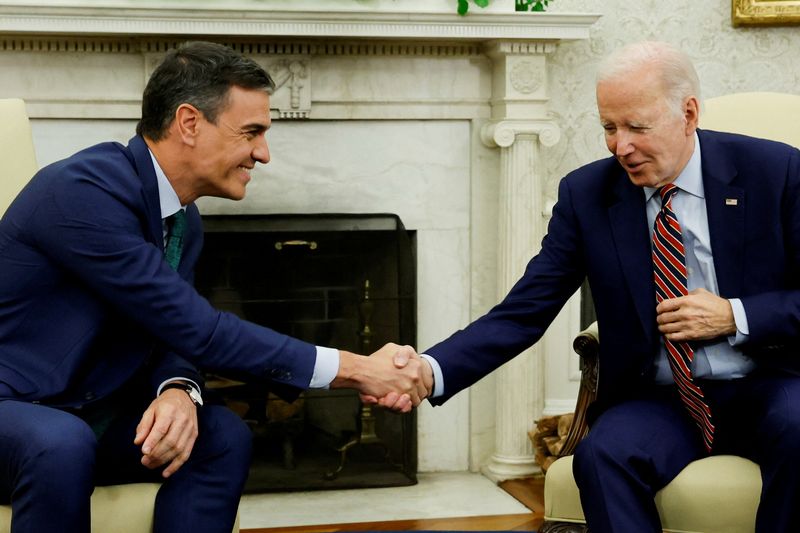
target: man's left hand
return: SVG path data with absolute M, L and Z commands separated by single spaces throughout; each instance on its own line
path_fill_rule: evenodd
M 730 302 L 704 289 L 695 289 L 686 296 L 662 301 L 656 308 L 659 331 L 668 339 L 675 342 L 705 340 L 735 334 L 736 328 L 733 312 Z
M 167 389 L 155 398 L 143 415 L 137 429 L 134 444 L 142 446 L 142 464 L 148 468 L 153 469 L 167 465 L 161 475 L 167 478 L 179 469 L 189 458 L 198 434 L 197 408 L 186 392 L 178 389 Z

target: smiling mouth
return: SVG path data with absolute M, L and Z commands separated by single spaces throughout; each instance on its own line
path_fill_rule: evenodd
M 642 170 L 646 162 L 642 161 L 644 162 L 632 163 L 621 162 L 622 166 L 630 173 L 636 173 Z

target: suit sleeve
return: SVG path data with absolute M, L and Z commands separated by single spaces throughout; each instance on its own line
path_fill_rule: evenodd
M 202 388 L 204 387 L 204 380 L 202 376 L 195 366 L 187 360 L 170 350 L 155 354 L 150 363 L 149 380 L 148 384 L 152 397 L 155 397 L 159 386 L 167 380 L 173 378 L 180 378 L 192 380 Z
M 585 276 L 585 261 L 582 249 L 582 239 L 568 178 L 560 182 L 557 202 L 539 253 L 528 263 L 525 273 L 500 303 L 483 316 L 425 352 L 436 359 L 442 368 L 445 389 L 443 395 L 431 401 L 436 404 L 442 403 L 461 390 L 473 384 L 538 341 L 564 304 L 579 287 Z
M 86 177 L 65 176 L 63 185 L 52 188 L 35 207 L 29 219 L 36 246 L 100 298 L 129 318 L 140 324 L 158 340 L 197 366 L 212 370 L 230 369 L 301 389 L 308 387 L 312 374 L 315 358 L 314 346 L 240 319 L 232 314 L 216 310 L 165 262 L 162 251 L 144 237 L 142 228 L 145 223 L 141 198 L 118 191 L 105 181 Z
M 794 149 L 784 161 L 775 161 L 773 166 L 777 169 L 786 169 L 779 185 L 775 187 L 778 198 L 772 206 L 765 207 L 762 211 L 774 210 L 780 213 L 779 218 L 769 230 L 781 234 L 784 249 L 773 252 L 773 261 L 783 258 L 783 272 L 772 274 L 770 280 L 762 281 L 750 278 L 749 282 L 763 284 L 767 281 L 776 286 L 776 290 L 764 290 L 760 293 L 743 296 L 741 300 L 746 312 L 750 332 L 749 343 L 758 346 L 792 344 L 800 344 L 800 151 Z M 759 218 L 769 220 L 769 213 L 761 212 Z M 748 257 L 749 261 L 760 261 L 754 257 Z

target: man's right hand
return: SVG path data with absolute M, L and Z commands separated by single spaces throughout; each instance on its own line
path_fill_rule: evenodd
M 400 350 L 394 355 L 393 362 L 396 368 L 400 369 L 406 367 L 412 358 L 420 361 L 422 365 L 422 376 L 423 384 L 426 390 L 423 399 L 429 397 L 433 393 L 434 383 L 433 371 L 429 362 L 412 350 Z M 392 392 L 380 398 L 361 394 L 361 400 L 365 403 L 377 404 L 385 408 L 400 412 L 408 412 L 413 406 L 411 399 L 408 394 L 400 394 L 396 392 Z
M 340 362 L 339 371 L 331 384 L 331 388 L 354 388 L 361 393 L 362 400 L 368 403 L 377 403 L 401 412 L 407 412 L 417 405 L 429 395 L 432 382 L 430 367 L 420 359 L 412 347 L 389 343 L 367 358 L 350 352 L 340 351 Z

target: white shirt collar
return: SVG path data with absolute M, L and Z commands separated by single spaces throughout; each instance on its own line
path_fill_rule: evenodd
M 150 155 L 153 163 L 157 181 L 160 202 L 161 218 L 164 219 L 182 209 L 184 209 L 176 192 L 172 186 L 164 172 L 158 163 L 153 153 L 149 150 Z
M 704 198 L 704 188 L 702 180 L 701 149 L 697 132 L 694 132 L 694 150 L 692 155 L 682 171 L 673 183 L 680 189 L 700 198 Z M 644 187 L 646 200 L 649 201 L 658 189 L 650 187 Z

